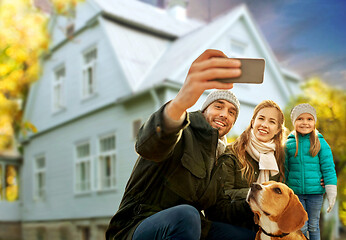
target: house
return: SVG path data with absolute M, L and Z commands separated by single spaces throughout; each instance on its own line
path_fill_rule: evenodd
M 283 108 L 298 86 L 300 78 L 293 73 L 281 68 L 266 41 L 257 27 L 246 6 L 242 5 L 209 23 L 186 18 L 179 19 L 174 17 L 174 13 L 184 13 L 184 9 L 176 8 L 168 12 L 138 1 L 130 0 L 89 0 L 78 5 L 74 17 L 66 18 L 60 17 L 51 22 L 53 40 L 50 51 L 44 60 L 44 69 L 41 79 L 31 87 L 25 110 L 24 118 L 33 123 L 39 131 L 22 139 L 23 149 L 23 161 L 20 166 L 20 204 L 7 213 L 15 215 L 12 221 L 14 225 L 20 222 L 23 240 L 103 239 L 105 230 L 111 217 L 117 210 L 127 181 L 137 157 L 134 147 L 136 133 L 143 122 L 163 104 L 175 96 L 183 83 L 189 67 L 194 59 L 208 48 L 220 49 L 231 57 L 241 57 L 262 58 L 266 59 L 265 79 L 262 85 L 236 85 L 233 90 L 241 102 L 240 114 L 232 134 L 240 134 L 248 124 L 254 107 L 263 99 L 273 99 Z M 206 92 L 191 110 L 198 110 L 207 94 Z M 4 218 L 0 215 L 0 221 L 10 221 L 10 216 Z
M 20 206 L 19 195 L 20 167 L 22 164 L 22 158 L 16 148 L 14 147 L 7 150 L 0 151 L 0 239 L 20 239 L 21 235 L 21 227 Z

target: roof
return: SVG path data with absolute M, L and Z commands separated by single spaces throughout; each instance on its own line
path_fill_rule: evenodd
M 131 0 L 93 0 L 99 7 L 105 20 L 104 27 L 114 51 L 124 70 L 129 85 L 133 92 L 140 91 L 159 85 L 163 82 L 168 80 L 175 81 L 182 84 L 184 80 L 182 76 L 187 71 L 193 60 L 197 58 L 204 50 L 208 48 L 224 34 L 230 26 L 243 17 L 248 27 L 248 31 L 252 34 L 259 45 L 263 54 L 266 59 L 267 65 L 274 69 L 278 85 L 284 96 L 288 97 L 290 94 L 282 74 L 295 78 L 295 76 L 282 69 L 279 65 L 267 42 L 261 34 L 255 23 L 252 19 L 247 7 L 243 4 L 226 13 L 210 23 L 205 23 L 187 18 L 183 20 L 179 20 L 168 14 L 166 10 L 161 9 L 139 1 Z M 123 25 L 125 30 L 126 28 L 144 32 L 140 39 L 134 34 L 127 31 L 125 35 L 133 35 L 128 38 L 129 43 L 125 41 L 127 36 L 120 36 L 118 31 L 119 27 L 115 28 L 114 23 Z M 167 42 L 159 41 L 160 37 Z M 123 38 L 122 42 L 118 38 Z
M 140 85 L 137 86 L 137 89 L 146 89 L 158 84 L 164 80 L 176 80 L 178 74 L 188 68 L 191 64 L 205 49 L 209 48 L 210 44 L 221 35 L 228 28 L 236 21 L 241 13 L 244 7 L 243 5 L 220 17 L 208 24 L 178 39 L 172 44 L 149 74 L 144 78 Z M 204 39 L 203 44 L 196 44 L 196 40 Z
M 179 20 L 170 15 L 164 10 L 139 1 L 131 0 L 94 0 L 96 4 L 100 7 L 104 15 L 115 20 L 119 21 L 136 26 L 140 28 L 144 28 L 148 30 L 152 30 L 173 37 L 177 37 L 182 36 L 204 24 L 200 21 L 194 20 L 188 18 L 184 20 Z

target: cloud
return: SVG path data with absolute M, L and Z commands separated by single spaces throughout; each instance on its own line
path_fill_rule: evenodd
M 279 64 L 293 70 L 300 74 L 305 79 L 315 76 L 319 76 L 326 82 L 334 86 L 340 87 L 346 90 L 346 56 L 340 57 L 336 57 L 332 55 L 324 54 L 326 55 L 315 55 L 305 56 L 305 58 L 295 58 L 294 56 L 290 58 L 290 62 L 284 62 Z
M 209 15 L 215 17 L 229 11 L 233 8 L 241 4 L 246 4 L 254 20 L 282 66 L 298 73 L 305 78 L 311 76 L 321 76 L 325 79 L 338 85 L 342 85 L 346 89 L 345 73 L 346 59 L 346 49 L 344 45 L 346 38 L 346 32 L 343 31 L 345 19 L 345 15 L 343 10 L 346 6 L 346 1 L 329 3 L 324 1 L 310 0 L 305 1 L 295 0 L 286 1 L 268 0 L 255 1 L 251 0 L 189 0 L 190 13 L 194 12 L 193 8 L 197 9 L 194 14 L 198 18 L 197 14 L 202 14 L 206 21 Z
M 342 89 L 346 89 L 346 70 L 342 71 L 336 71 L 326 72 L 325 74 L 321 75 L 321 78 L 326 82 L 335 87 L 342 88 Z
M 344 84 L 342 85 L 346 85 L 346 70 L 342 70 L 344 71 L 340 71 L 340 77 L 341 75 L 340 82 L 341 82 Z

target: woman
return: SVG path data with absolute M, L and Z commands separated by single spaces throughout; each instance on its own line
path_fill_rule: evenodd
M 278 105 L 272 100 L 266 100 L 258 104 L 254 110 L 253 116 L 249 125 L 245 131 L 226 149 L 230 157 L 226 162 L 227 180 L 225 184 L 225 194 L 230 197 L 232 201 L 239 202 L 240 207 L 245 205 L 241 204 L 246 201 L 246 197 L 252 182 L 262 183 L 271 180 L 282 181 L 284 176 L 284 149 L 283 145 L 284 139 L 284 116 L 282 111 Z M 243 227 L 254 229 L 256 228 L 253 220 L 242 224 Z M 243 214 L 254 215 L 249 207 L 242 210 Z

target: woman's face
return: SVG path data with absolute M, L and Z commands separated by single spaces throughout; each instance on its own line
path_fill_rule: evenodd
M 260 110 L 254 120 L 252 120 L 252 126 L 254 133 L 255 137 L 260 141 L 265 142 L 272 140 L 274 136 L 278 133 L 280 129 L 279 126 L 280 126 L 279 119 L 279 112 L 276 108 L 270 107 L 266 108 L 264 108 Z
M 311 133 L 314 130 L 315 126 L 315 122 L 314 118 L 311 114 L 307 113 L 302 113 L 304 114 L 299 115 L 296 120 L 294 124 L 295 130 L 303 135 Z

